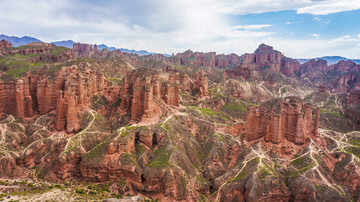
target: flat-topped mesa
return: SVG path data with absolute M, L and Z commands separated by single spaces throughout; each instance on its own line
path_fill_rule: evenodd
M 74 56 L 77 57 L 91 57 L 99 55 L 98 46 L 96 44 L 93 46 L 90 44 L 82 44 L 78 42 L 78 43 L 73 44 L 73 48 Z
M 317 135 L 319 121 L 318 123 L 319 115 L 319 109 L 315 109 L 315 118 L 314 123 L 312 118 L 313 108 L 310 104 L 305 104 L 300 98 L 292 97 L 288 97 L 265 103 L 265 106 L 256 106 L 252 107 L 247 111 L 245 127 L 245 137 L 246 141 L 249 141 L 264 137 L 266 142 L 271 142 L 275 144 L 278 144 L 284 141 L 285 139 L 299 145 L 304 144 L 307 138 L 311 135 Z
M 12 43 L 8 43 L 7 41 L 3 39 L 3 40 L 0 41 L 0 49 L 4 49 L 7 48 L 12 47 Z

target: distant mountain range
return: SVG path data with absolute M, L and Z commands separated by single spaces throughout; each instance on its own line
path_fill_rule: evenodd
M 41 40 L 31 37 L 25 36 L 20 38 L 15 36 L 7 36 L 2 34 L 1 36 L 0 34 L 0 40 L 2 40 L 4 39 L 9 42 L 13 44 L 12 45 L 15 47 L 18 47 L 24 45 L 35 42 L 42 42 Z
M 20 38 L 21 37 L 11 36 L 7 36 L 3 34 L 1 35 L 0 36 L 0 40 L 4 39 L 9 42 L 13 44 L 13 47 L 17 47 L 25 45 L 30 43 L 37 42 L 44 42 L 40 40 L 32 37 L 25 36 Z M 146 50 L 140 50 L 138 51 L 131 49 L 120 48 L 121 51 L 140 55 L 140 56 L 157 54 L 157 53 L 145 51 Z M 61 41 L 57 41 L 51 42 L 49 43 L 54 44 L 57 46 L 63 46 L 71 49 L 72 48 L 74 43 L 77 43 L 72 40 L 65 40 Z M 101 50 L 105 48 L 111 51 L 114 50 L 119 49 L 115 47 L 110 47 L 104 44 L 100 44 L 99 46 L 98 44 L 98 49 Z M 162 54 L 168 56 L 170 55 L 164 54 Z
M 40 40 L 32 37 L 24 36 L 25 37 L 7 36 L 1 33 L 0 38 L 0 40 L 4 39 L 13 44 L 14 47 L 16 47 L 24 45 L 35 42 L 43 42 Z M 360 59 L 349 59 L 344 57 L 338 56 L 326 56 L 322 57 L 318 57 L 314 59 L 322 59 L 327 61 L 328 65 L 335 64 L 340 61 L 343 60 L 351 60 L 358 64 L 360 64 Z M 121 51 L 124 52 L 130 53 L 137 54 L 141 56 L 145 55 L 149 55 L 158 54 L 153 52 L 149 52 L 145 50 L 139 50 L 139 51 L 131 49 L 120 48 Z M 71 49 L 72 48 L 74 43 L 77 43 L 72 40 L 65 40 L 61 41 L 50 42 L 51 44 L 55 44 L 57 46 L 63 46 Z M 105 48 L 111 51 L 114 50 L 119 49 L 115 47 L 110 47 L 104 44 L 100 44 L 97 49 L 101 50 Z M 310 60 L 311 59 L 296 59 L 302 64 Z M 166 54 L 162 54 L 169 57 L 170 55 Z
M 356 63 L 359 64 L 360 64 L 360 59 L 349 59 L 344 57 L 338 56 L 325 56 L 321 57 L 318 57 L 314 59 L 322 59 L 326 61 L 327 61 L 328 65 L 336 64 L 337 63 L 342 60 L 347 61 L 347 60 L 351 60 Z M 311 59 L 296 59 L 302 64 L 309 61 Z

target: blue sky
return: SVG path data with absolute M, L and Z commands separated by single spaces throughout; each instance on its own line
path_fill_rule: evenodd
M 50 0 L 20 0 L 14 1 L 0 0 L 1 9 L 0 16 L 0 34 L 20 36 L 32 36 L 47 42 L 70 39 L 86 43 L 102 43 L 120 48 L 143 49 L 154 52 L 169 53 L 183 52 L 189 48 L 196 51 L 215 51 L 219 53 L 233 53 L 242 54 L 246 52 L 253 52 L 259 44 L 265 43 L 282 52 L 287 56 L 295 58 L 308 58 L 329 55 L 338 55 L 350 58 L 360 58 L 360 1 L 352 0 L 191 0 L 174 1 L 176 0 L 65 0 L 60 1 Z

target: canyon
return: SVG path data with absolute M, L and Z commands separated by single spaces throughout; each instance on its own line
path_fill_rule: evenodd
M 98 200 L 111 197 L 121 198 L 130 195 L 163 201 L 241 201 L 330 201 L 358 201 L 360 196 L 360 159 L 360 119 L 359 66 L 351 61 L 341 61 L 330 66 L 323 60 L 310 60 L 302 64 L 267 45 L 261 44 L 254 52 L 241 55 L 194 52 L 190 50 L 167 57 L 162 55 L 140 56 L 115 50 L 99 50 L 97 45 L 75 43 L 71 49 L 44 43 L 34 43 L 15 48 L 4 40 L 0 44 L 0 181 L 5 184 L 4 179 L 11 179 L 0 191 L 11 190 L 12 195 L 17 194 L 12 190 L 16 180 L 29 180 L 35 186 L 24 183 L 17 186 L 30 193 L 34 192 L 51 193 L 60 186 L 59 192 L 69 191 Z

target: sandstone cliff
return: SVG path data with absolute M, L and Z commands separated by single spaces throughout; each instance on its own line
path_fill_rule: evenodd
M 277 144 L 285 140 L 286 139 L 296 144 L 304 144 L 307 138 L 311 135 L 317 134 L 318 126 L 319 111 L 317 109 L 314 122 L 312 116 L 313 107 L 311 105 L 305 104 L 297 98 L 289 97 L 291 98 L 286 98 L 267 103 L 268 107 L 257 106 L 251 108 L 247 113 L 245 130 L 246 128 L 245 139 L 249 141 L 263 137 L 265 137 L 265 141 L 271 142 Z
M 86 44 L 77 43 L 73 44 L 73 50 L 75 57 L 91 57 L 99 55 L 99 53 L 96 43 L 94 46 L 87 44 Z M 104 52 L 103 54 L 105 54 Z
M 8 43 L 7 41 L 3 39 L 3 40 L 0 41 L 0 49 L 4 49 L 7 48 L 12 47 L 12 43 Z

